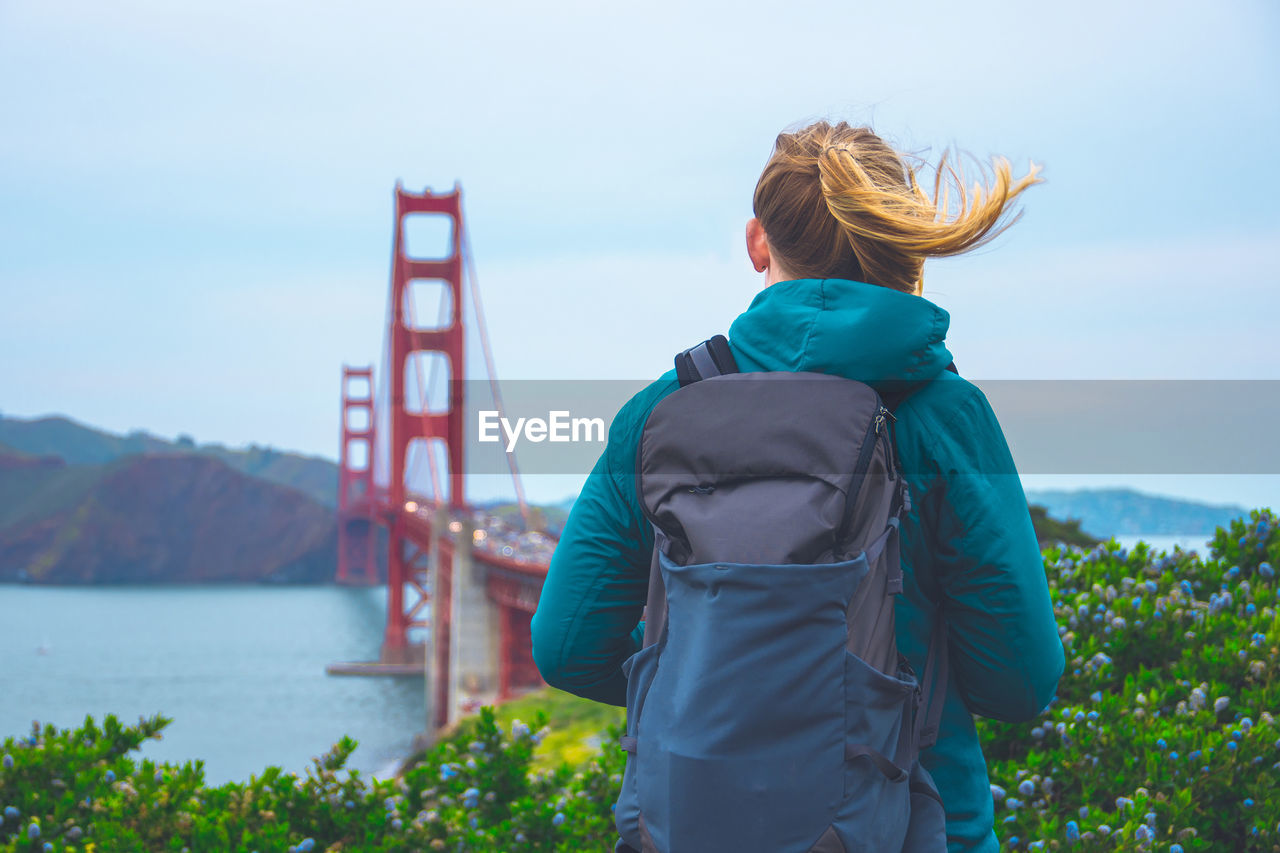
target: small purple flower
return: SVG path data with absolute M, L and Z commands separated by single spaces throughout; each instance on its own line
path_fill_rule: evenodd
M 565 822 L 565 817 L 563 813 L 557 812 L 554 816 L 552 820 L 552 824 L 557 827 L 561 826 Z
M 9 770 L 13 769 L 14 765 L 14 760 L 10 754 L 5 754 L 3 758 L 3 766 L 5 770 Z

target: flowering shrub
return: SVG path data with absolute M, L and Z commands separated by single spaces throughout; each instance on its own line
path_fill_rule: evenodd
M 1054 701 L 1037 720 L 1017 726 L 979 719 L 996 805 L 997 830 L 1004 849 L 1038 850 L 1280 851 L 1280 729 L 1273 714 L 1280 713 L 1280 647 L 1274 566 L 1280 565 L 1280 535 L 1271 511 L 1255 511 L 1216 533 L 1208 560 L 1180 551 L 1155 554 L 1142 542 L 1129 552 L 1113 543 L 1090 549 L 1048 549 L 1043 556 L 1068 663 Z
M 576 771 L 566 766 L 550 772 L 529 773 L 530 759 L 547 730 L 545 716 L 535 717 L 532 726 L 515 720 L 508 734 L 497 725 L 492 709 L 486 708 L 448 741 L 440 744 L 401 777 L 393 780 L 367 780 L 343 767 L 357 744 L 346 738 L 315 762 L 303 779 L 273 767 L 246 783 L 206 787 L 200 762 L 176 766 L 128 757 L 148 738 L 158 738 L 169 720 L 159 716 L 128 727 L 108 716 L 100 730 L 90 718 L 76 731 L 36 726 L 28 737 L 7 739 L 0 748 L 0 851 L 83 851 L 97 853 L 132 850 L 213 851 L 350 851 L 491 850 L 572 851 L 600 848 L 613 831 L 612 806 L 625 759 L 619 750 L 608 750 Z
M 1018 726 L 980 719 L 1002 850 L 1280 851 L 1280 685 L 1280 642 L 1274 566 L 1280 565 L 1280 533 L 1270 511 L 1256 511 L 1217 533 L 1208 560 L 1181 551 L 1156 555 L 1142 543 L 1129 552 L 1112 543 L 1085 550 L 1073 547 L 1048 549 L 1043 557 L 1068 662 L 1054 702 L 1035 720 Z M 356 743 L 345 738 L 300 778 L 273 768 L 245 783 L 205 786 L 199 761 L 178 766 L 131 759 L 129 754 L 170 722 L 160 716 L 127 728 L 112 718 L 69 731 L 47 726 L 0 744 L 0 851 L 287 851 L 607 851 L 615 840 L 612 812 L 624 763 L 616 726 L 605 736 L 605 747 L 580 767 L 531 772 L 533 754 L 547 731 L 545 714 L 501 727 L 488 707 L 396 780 L 372 780 L 344 767 Z

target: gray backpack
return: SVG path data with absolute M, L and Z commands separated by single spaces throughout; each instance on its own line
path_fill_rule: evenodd
M 865 383 L 825 374 L 801 372 L 739 372 L 723 335 L 677 355 L 678 389 L 656 404 L 643 429 L 637 455 L 637 493 L 655 533 L 643 648 L 622 665 L 628 680 L 625 774 L 615 812 L 618 851 L 653 853 L 832 853 L 946 850 L 945 815 L 936 787 L 916 757 L 936 739 L 946 680 L 945 624 L 936 621 L 924 674 L 930 701 L 895 642 L 894 602 L 903 585 L 897 534 L 911 500 L 892 444 L 890 407 Z

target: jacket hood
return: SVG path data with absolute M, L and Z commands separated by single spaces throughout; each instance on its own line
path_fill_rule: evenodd
M 837 375 L 875 385 L 888 381 L 922 382 L 935 378 L 953 359 L 944 342 L 949 325 L 949 313 L 924 298 L 872 284 L 840 279 L 802 279 L 776 283 L 760 292 L 730 327 L 729 337 L 743 369 L 774 371 L 807 371 Z

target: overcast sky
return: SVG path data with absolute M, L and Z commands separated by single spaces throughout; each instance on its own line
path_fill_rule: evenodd
M 1273 150 L 1280 131 L 1280 7 L 1270 0 L 1159 4 L 891 3 L 580 3 L 68 2 L 0 1 L 0 412 L 21 417 L 59 412 L 96 426 L 336 456 L 340 365 L 381 362 L 394 182 L 443 190 L 460 180 L 499 373 L 504 378 L 649 378 L 668 368 L 673 353 L 727 327 L 761 285 L 741 249 L 753 185 L 780 129 L 820 117 L 868 123 L 899 148 L 934 159 L 945 146 L 1043 164 L 1047 182 L 1025 193 L 1025 218 L 986 252 L 927 266 L 924 294 L 953 313 L 949 343 L 963 374 L 973 378 L 1280 378 L 1275 324 L 1280 312 L 1280 168 Z M 1280 504 L 1277 480 L 1173 480 L 1154 485 L 1223 502 Z

